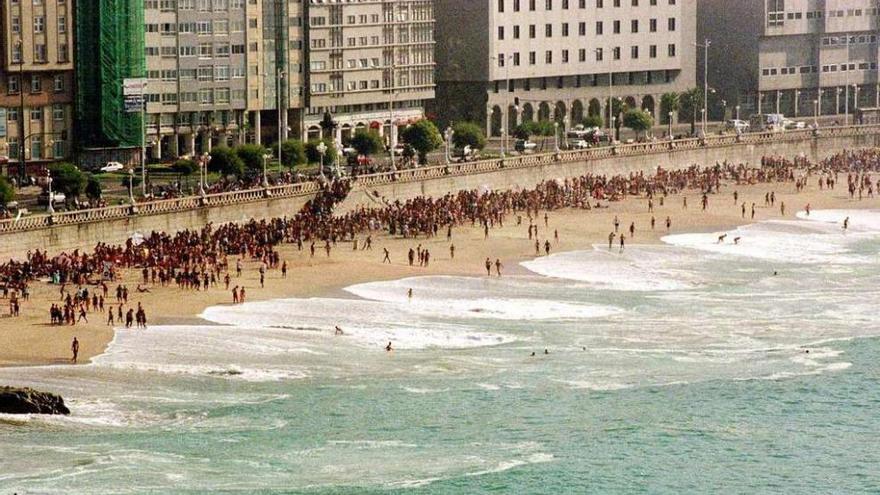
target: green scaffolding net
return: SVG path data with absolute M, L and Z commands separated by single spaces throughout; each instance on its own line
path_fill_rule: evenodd
M 126 113 L 123 95 L 123 79 L 145 76 L 144 15 L 142 0 L 78 0 L 76 20 L 76 49 L 75 68 L 77 89 L 75 134 L 78 148 L 140 146 L 144 123 L 140 113 Z

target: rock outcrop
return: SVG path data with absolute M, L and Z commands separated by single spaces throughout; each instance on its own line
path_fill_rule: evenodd
M 43 414 L 66 415 L 70 414 L 69 410 L 65 405 L 63 400 L 60 396 L 27 388 L 0 387 L 0 413 L 13 414 Z

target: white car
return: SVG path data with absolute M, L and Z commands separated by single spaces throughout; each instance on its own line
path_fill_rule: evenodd
M 786 130 L 801 129 L 806 128 L 806 123 L 802 121 L 795 121 L 787 119 L 783 121 L 783 125 Z
M 748 132 L 750 128 L 750 124 L 742 120 L 732 119 L 727 121 L 726 126 L 729 129 L 740 132 Z
M 570 141 L 569 145 L 570 149 L 585 149 L 589 148 L 589 144 L 586 140 L 580 139 L 582 140 L 574 140 Z
M 119 162 L 111 161 L 104 166 L 99 169 L 102 172 L 114 172 L 122 170 L 125 168 L 124 165 Z

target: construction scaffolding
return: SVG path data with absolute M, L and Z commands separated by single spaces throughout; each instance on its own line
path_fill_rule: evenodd
M 124 105 L 123 80 L 127 78 L 145 77 L 145 60 L 144 5 L 142 0 L 77 0 L 76 5 L 76 50 L 75 63 L 76 85 L 76 117 L 74 129 L 77 148 L 81 150 L 98 147 L 140 147 L 144 129 L 142 112 L 127 113 Z

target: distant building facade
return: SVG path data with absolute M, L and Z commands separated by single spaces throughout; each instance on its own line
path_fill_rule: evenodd
M 696 0 L 437 0 L 437 91 L 436 110 L 444 121 L 468 120 L 484 123 L 491 136 L 499 136 L 504 128 L 511 131 L 524 120 L 554 120 L 564 126 L 577 125 L 588 115 L 607 115 L 609 97 L 618 98 L 630 108 L 642 108 L 652 113 L 658 122 L 666 122 L 666 115 L 660 115 L 660 100 L 663 93 L 684 91 L 695 86 Z
M 334 130 L 336 140 L 344 142 L 358 129 L 371 128 L 380 132 L 392 144 L 396 143 L 399 128 L 424 117 L 426 102 L 434 98 L 434 0 L 390 0 L 374 1 L 310 0 L 308 7 L 307 61 L 308 83 L 303 127 L 308 138 L 315 138 L 331 130 L 320 127 L 324 115 L 329 113 L 336 126 Z
M 7 0 L 2 6 L 2 37 L 3 51 L 0 75 L 0 154 L 11 161 L 10 174 L 21 173 L 22 151 L 27 165 L 69 157 L 71 150 L 71 141 L 73 90 L 73 18 L 74 0 Z
M 782 113 L 788 116 L 805 117 L 854 113 L 856 108 L 880 107 L 878 32 L 880 25 L 880 6 L 873 0 L 700 0 L 698 34 L 712 40 L 709 56 L 709 84 L 720 93 L 727 103 L 728 116 L 734 115 L 737 105 L 742 118 L 751 113 Z

